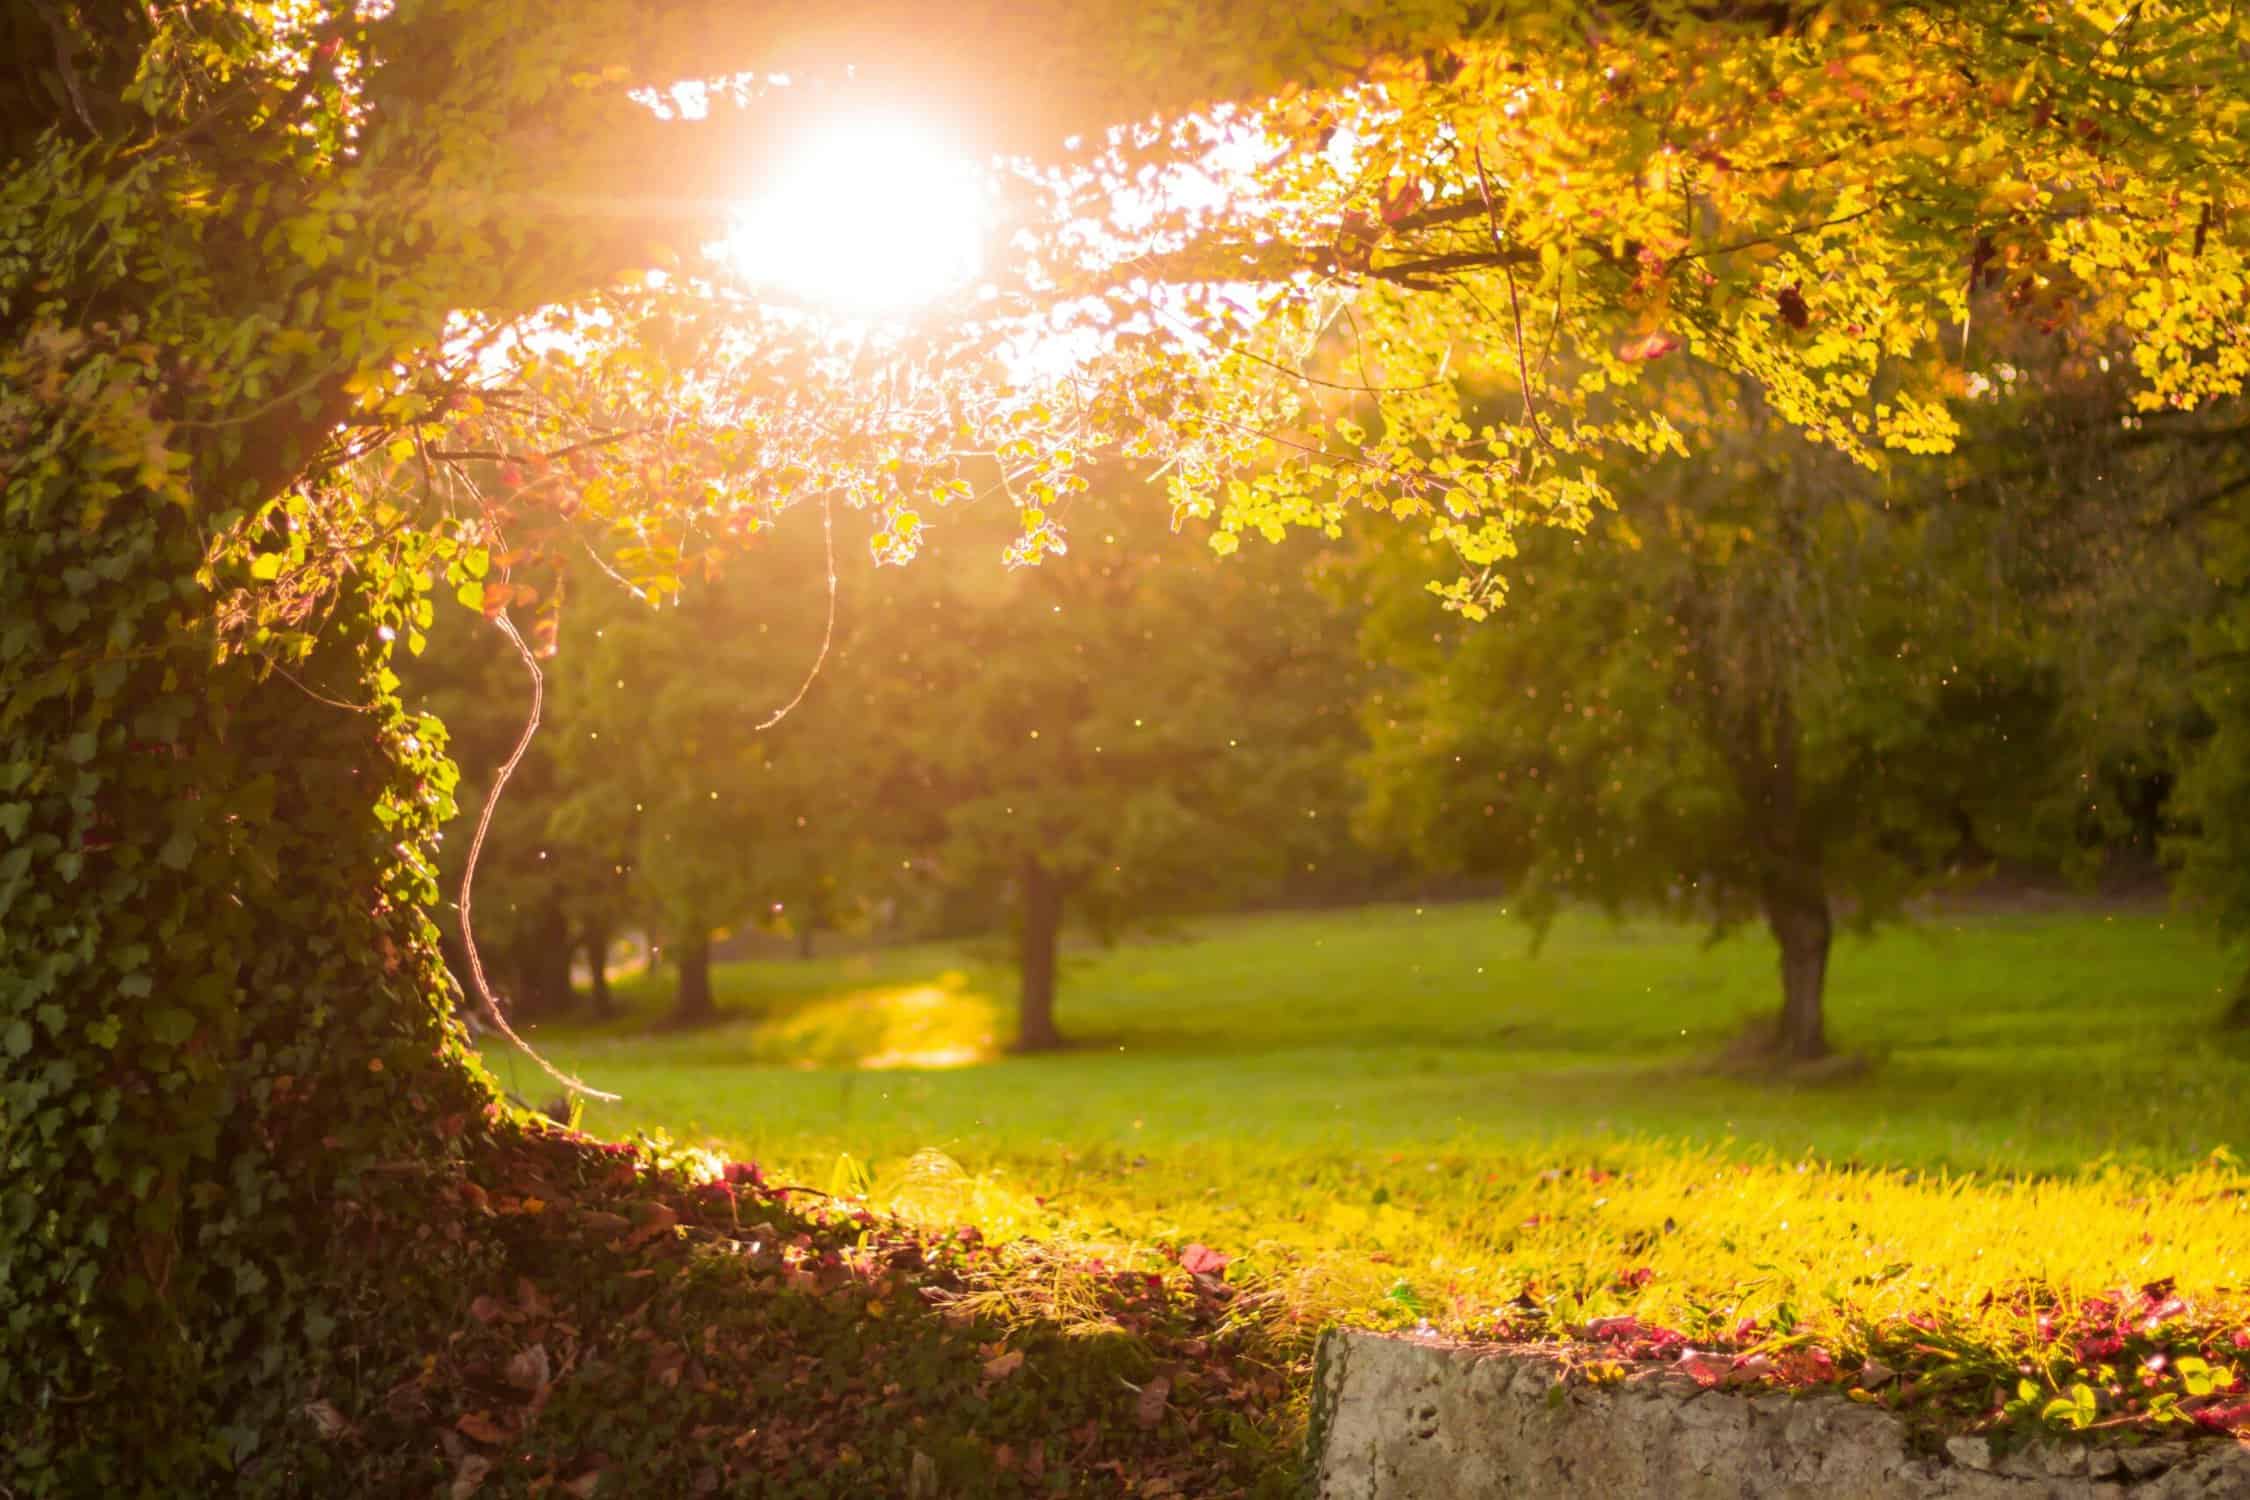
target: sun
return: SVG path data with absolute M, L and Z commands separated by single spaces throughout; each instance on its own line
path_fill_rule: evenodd
M 744 200 L 716 253 L 744 280 L 766 295 L 851 316 L 897 315 L 961 290 L 979 275 L 989 218 L 986 179 L 975 160 L 936 129 L 907 119 L 861 115 L 823 125 L 802 139 L 755 195 Z

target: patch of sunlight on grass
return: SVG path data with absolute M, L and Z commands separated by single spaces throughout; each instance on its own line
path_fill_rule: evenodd
M 865 959 L 728 965 L 717 978 L 735 1024 L 699 1033 L 543 1035 L 543 1050 L 626 1098 L 587 1109 L 592 1130 L 664 1129 L 766 1167 L 776 1181 L 822 1183 L 841 1156 L 869 1165 L 869 1200 L 929 1224 L 974 1226 L 1030 1269 L 1016 1280 L 1064 1310 L 1079 1302 L 1058 1246 L 1131 1270 L 1165 1268 L 1175 1247 L 1197 1240 L 1232 1256 L 1242 1307 L 1305 1336 L 1326 1319 L 1470 1326 L 1529 1291 L 1572 1320 L 1627 1313 L 1699 1334 L 1749 1317 L 1800 1324 L 1841 1351 L 1901 1311 L 1944 1312 L 1996 1350 L 2028 1347 L 2019 1290 L 2070 1301 L 2168 1277 L 2202 1313 L 2250 1317 L 2250 1176 L 2219 1146 L 2250 1147 L 2249 1044 L 2213 1027 L 2236 975 L 2230 956 L 2158 913 L 1952 919 L 1840 947 L 1830 991 L 1833 1034 L 1876 1060 L 1867 1073 L 1815 1086 L 1711 1075 L 1696 1066 L 1774 1004 L 1771 944 L 1746 940 L 1709 948 L 1700 929 L 1565 916 L 1538 957 L 1489 907 L 1279 915 L 1209 924 L 1196 941 L 1129 944 L 1079 961 L 1063 997 L 1063 1029 L 1088 1045 L 1049 1057 L 996 1058 L 1010 976 L 951 946 L 889 950 Z M 987 1067 L 937 1070 L 959 1048 Z
M 1120 1235 L 1114 1225 L 1097 1228 L 1057 1209 L 998 1170 L 970 1173 L 945 1152 L 925 1148 L 873 1181 L 864 1199 L 871 1208 L 936 1230 L 971 1227 L 998 1246 L 1013 1274 L 965 1294 L 964 1303 L 1005 1321 L 1043 1320 L 1071 1335 L 1102 1336 L 1123 1331 L 1104 1311 L 1098 1281 L 1105 1270 L 1163 1271 L 1169 1262 L 1152 1243 Z
M 825 997 L 755 1027 L 752 1052 L 759 1061 L 777 1061 L 804 1068 L 851 1068 L 878 1070 L 961 1068 L 988 1061 L 997 1055 L 1001 1021 L 997 1005 L 989 995 L 971 989 L 964 973 L 949 970 L 928 983 L 856 990 Z

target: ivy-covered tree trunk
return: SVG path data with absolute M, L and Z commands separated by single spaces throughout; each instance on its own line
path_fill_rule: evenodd
M 1019 869 L 1019 962 L 1020 978 L 1018 1051 L 1029 1052 L 1056 1050 L 1064 1044 L 1055 1021 L 1058 956 L 1065 897 L 1064 883 L 1038 859 L 1027 859 Z
M 672 1018 L 674 1023 L 683 1026 L 704 1024 L 715 1018 L 717 1013 L 711 982 L 711 942 L 707 932 L 697 928 L 692 935 L 677 943 L 671 951 L 679 976 Z
M 257 1461 L 340 1356 L 329 1336 L 347 1315 L 327 1279 L 328 1252 L 372 1200 L 444 1165 L 487 1118 L 494 1096 L 464 1064 L 445 1006 L 424 849 L 451 788 L 430 734 L 383 691 L 385 645 L 377 635 L 396 605 L 367 582 L 346 583 L 311 653 L 282 670 L 223 641 L 198 517 L 170 498 L 118 486 L 101 450 L 50 428 L 36 460 L 10 477 L 0 538 L 0 973 L 0 1397 L 15 1482 L 45 1493 L 211 1493 L 213 1468 L 234 1470 L 229 1492 L 257 1492 Z

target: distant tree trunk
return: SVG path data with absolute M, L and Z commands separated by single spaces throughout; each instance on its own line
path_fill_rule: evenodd
M 1778 1054 L 1791 1060 L 1815 1060 L 1827 1055 L 1823 1010 L 1826 967 L 1832 939 L 1832 918 L 1826 894 L 1815 873 L 1803 885 L 1769 886 L 1764 903 L 1769 926 L 1779 946 L 1783 1001 L 1776 1041 Z
M 1755 811 L 1754 835 L 1761 845 L 1761 904 L 1780 951 L 1783 1004 L 1774 1040 L 1776 1056 L 1793 1061 L 1817 1060 L 1828 1055 L 1823 1009 L 1825 975 L 1834 926 L 1820 858 L 1819 835 L 1808 827 L 1799 774 L 1800 735 L 1793 693 L 1784 685 L 1767 697 L 1762 709 L 1739 720 L 1742 730 L 1730 739 L 1729 750 L 1747 804 Z
M 574 950 L 571 944 L 567 918 L 558 902 L 549 902 L 541 907 L 533 919 L 510 946 L 510 993 L 506 996 L 518 1014 L 531 1018 L 549 1018 L 572 1010 L 575 998 L 570 971 Z
M 1054 1019 L 1058 948 L 1065 894 L 1064 884 L 1037 859 L 1026 860 L 1019 873 L 1019 953 L 1020 987 L 1018 1052 L 1055 1050 L 1064 1044 Z
M 797 955 L 800 960 L 811 960 L 815 955 L 815 935 L 817 928 L 812 922 L 806 921 L 799 926 L 796 933 L 796 945 Z
M 711 943 L 708 933 L 698 929 L 693 936 L 676 943 L 672 957 L 680 973 L 673 1019 L 678 1024 L 698 1024 L 715 1018 L 716 1011 L 711 985 Z
M 589 965 L 589 993 L 595 1018 L 604 1020 L 613 1019 L 617 1013 L 614 996 L 607 979 L 606 966 L 612 935 L 607 922 L 592 924 L 584 933 L 581 946 Z
M 2246 972 L 2237 985 L 2222 1024 L 2229 1029 L 2250 1029 L 2250 972 Z

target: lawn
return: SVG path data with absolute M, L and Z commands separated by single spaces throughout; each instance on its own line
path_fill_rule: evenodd
M 1708 1062 L 1774 999 L 1772 948 L 1754 936 L 1710 946 L 1681 926 L 1567 917 L 1538 951 L 1491 907 L 1431 906 L 1239 919 L 1074 957 L 1060 1014 L 1078 1049 L 1042 1058 L 1006 1058 L 1008 974 L 986 954 L 925 946 L 844 959 L 726 965 L 716 977 L 727 1024 L 691 1034 L 545 1027 L 537 1044 L 624 1102 L 590 1107 L 584 1124 L 603 1133 L 650 1130 L 764 1164 L 771 1176 L 927 1217 L 1158 1264 L 1192 1241 L 1216 1248 L 1277 1329 L 1300 1334 L 1333 1319 L 1481 1328 L 1510 1306 L 1559 1331 L 1625 1315 L 1717 1346 L 1814 1340 L 1847 1361 L 1888 1347 L 1904 1318 L 1994 1380 L 2025 1367 L 2044 1398 L 2087 1380 L 2121 1413 L 2142 1396 L 2053 1334 L 2100 1295 L 2170 1279 L 2160 1303 L 2200 1350 L 2243 1320 L 2250 1210 L 2229 1146 L 2250 1149 L 2245 1045 L 2215 1031 L 2231 962 L 2193 929 L 2150 910 L 1951 917 L 1840 944 L 1831 970 L 1832 1037 L 1872 1061 L 1859 1075 L 1793 1085 L 1723 1074 Z M 661 976 L 623 987 L 644 1017 L 667 999 Z M 536 1096 L 537 1070 L 495 1053 L 500 1080 Z

